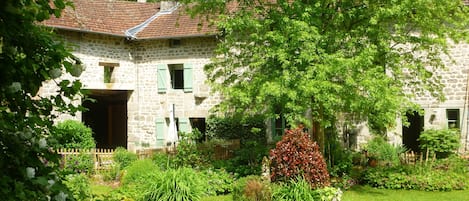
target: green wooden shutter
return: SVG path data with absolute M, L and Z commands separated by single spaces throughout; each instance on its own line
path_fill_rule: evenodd
M 273 138 L 276 137 L 276 123 L 275 116 L 274 118 L 270 118 L 270 125 L 271 131 L 271 135 Z
M 184 92 L 192 92 L 193 90 L 193 73 L 192 64 L 186 64 L 188 63 L 184 64 Z
M 157 73 L 158 89 L 158 93 L 166 93 L 167 77 L 167 65 L 165 64 L 158 64 L 157 67 L 158 72 Z
M 190 122 L 189 118 L 178 118 L 179 130 L 180 132 L 184 132 L 186 133 L 190 132 Z
M 156 121 L 156 146 L 159 147 L 164 147 L 165 135 L 165 129 L 166 123 L 164 118 L 157 118 Z

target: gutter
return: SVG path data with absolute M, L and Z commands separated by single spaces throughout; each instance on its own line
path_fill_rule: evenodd
M 167 10 L 157 12 L 156 14 L 152 16 L 148 19 L 144 21 L 144 22 L 125 31 L 125 36 L 131 39 L 137 39 L 136 35 L 140 32 L 144 30 L 148 25 L 160 16 L 170 14 L 176 10 L 180 5 L 178 2 L 175 6 Z

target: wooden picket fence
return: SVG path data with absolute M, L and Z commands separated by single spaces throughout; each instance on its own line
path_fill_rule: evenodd
M 114 149 L 104 149 L 100 148 L 88 149 L 72 149 L 62 148 L 57 150 L 62 157 L 62 164 L 67 164 L 67 160 L 69 160 L 71 156 L 77 156 L 81 154 L 86 154 L 90 155 L 93 161 L 94 167 L 94 172 L 100 173 L 111 170 L 114 164 L 113 157 Z M 218 160 L 225 160 L 233 157 L 235 150 L 240 148 L 240 140 L 229 140 L 222 144 L 215 145 L 213 150 L 214 158 Z M 158 152 L 163 152 L 169 154 L 176 154 L 176 151 L 171 149 L 144 149 L 135 151 L 139 159 L 149 158 Z
M 81 154 L 86 154 L 91 155 L 91 157 L 93 161 L 94 166 L 94 170 L 95 172 L 99 172 L 106 171 L 112 168 L 113 161 L 112 157 L 114 152 L 114 149 L 103 149 L 99 148 L 89 149 L 72 149 L 62 148 L 58 150 L 58 154 L 62 155 L 62 164 L 66 164 L 68 159 L 72 156 L 77 156 Z
M 419 164 L 428 164 L 429 162 L 432 163 L 436 160 L 436 154 L 432 153 L 431 154 L 428 150 L 424 153 L 420 153 L 412 151 L 403 153 L 401 155 L 401 162 L 404 164 L 408 164 L 412 165 Z

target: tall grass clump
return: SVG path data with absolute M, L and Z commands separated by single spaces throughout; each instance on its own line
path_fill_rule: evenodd
M 181 168 L 177 169 L 170 169 L 162 173 L 156 180 L 150 181 L 151 183 L 144 194 L 141 200 L 144 201 L 197 201 L 201 199 L 205 194 L 205 183 L 200 175 L 194 170 L 190 168 Z

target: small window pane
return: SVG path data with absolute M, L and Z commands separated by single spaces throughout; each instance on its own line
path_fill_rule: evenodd
M 169 66 L 169 67 L 171 79 L 171 85 L 173 89 L 184 89 L 184 74 L 183 65 L 181 64 L 172 64 L 167 66 Z

